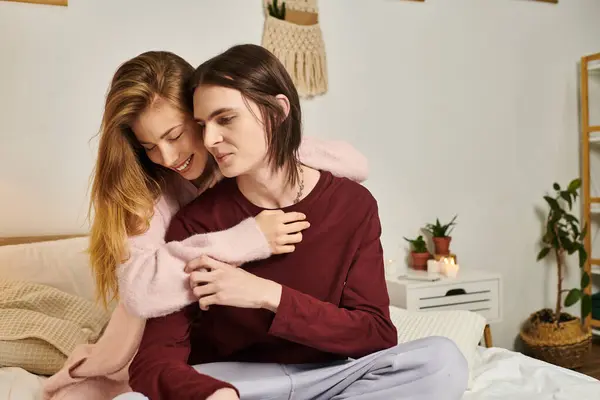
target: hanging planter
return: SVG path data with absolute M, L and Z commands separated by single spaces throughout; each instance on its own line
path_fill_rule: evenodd
M 265 23 L 262 41 L 262 46 L 272 52 L 282 63 L 291 76 L 300 96 L 306 98 L 326 93 L 328 88 L 327 67 L 324 41 L 318 17 L 317 0 L 264 0 Z

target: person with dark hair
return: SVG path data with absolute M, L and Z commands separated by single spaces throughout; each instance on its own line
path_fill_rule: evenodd
M 222 261 L 237 264 L 295 251 L 295 245 L 302 239 L 297 230 L 306 229 L 310 223 L 302 214 L 291 212 L 267 211 L 241 222 L 231 229 L 189 236 L 186 240 L 165 242 L 165 234 L 171 219 L 179 208 L 198 196 L 222 178 L 214 160 L 205 147 L 201 127 L 194 121 L 192 95 L 189 90 L 189 82 L 195 70 L 193 66 L 176 54 L 165 51 L 147 51 L 120 64 L 111 80 L 106 98 L 100 131 L 97 162 L 93 172 L 89 211 L 91 222 L 89 249 L 90 264 L 95 280 L 98 299 L 104 307 L 114 310 L 101 338 L 95 343 L 77 345 L 60 370 L 44 381 L 42 396 L 44 400 L 109 400 L 119 394 L 131 392 L 128 382 L 128 368 L 143 334 L 146 319 L 172 313 L 197 302 L 188 283 L 190 274 L 184 271 L 185 265 L 205 254 Z M 343 176 L 361 182 L 368 177 L 368 160 L 348 143 L 305 137 L 300 145 L 299 159 L 305 165 L 326 170 L 337 176 Z
M 302 138 L 300 101 L 290 76 L 276 57 L 261 46 L 239 44 L 200 65 L 191 80 L 194 103 L 194 117 L 202 131 L 204 143 L 225 178 L 179 211 L 173 218 L 166 234 L 166 241 L 181 241 L 192 235 L 227 229 L 265 210 L 279 210 L 304 213 L 313 224 L 301 233 L 302 238 L 294 252 L 235 266 L 204 256 L 188 266 L 191 286 L 198 302 L 179 312 L 148 320 L 139 350 L 130 367 L 130 386 L 137 392 L 153 400 L 298 399 L 364 399 L 459 400 L 466 388 L 468 375 L 467 363 L 457 346 L 448 338 L 432 337 L 398 345 L 396 328 L 390 318 L 377 202 L 369 191 L 358 183 L 300 164 L 296 155 Z

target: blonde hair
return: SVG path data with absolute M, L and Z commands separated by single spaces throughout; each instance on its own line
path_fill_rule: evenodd
M 144 233 L 149 227 L 155 203 L 162 191 L 165 176 L 168 170 L 150 161 L 143 148 L 136 140 L 131 127 L 138 116 L 160 99 L 165 101 L 185 113 L 191 113 L 190 97 L 186 91 L 186 84 L 195 69 L 181 57 L 169 52 L 151 50 L 121 64 L 113 77 L 106 99 L 100 133 L 98 155 L 93 175 L 89 209 L 89 217 L 94 214 L 91 230 L 89 253 L 91 265 L 96 284 L 96 296 L 106 308 L 112 300 L 118 299 L 117 266 L 127 260 L 126 237 Z

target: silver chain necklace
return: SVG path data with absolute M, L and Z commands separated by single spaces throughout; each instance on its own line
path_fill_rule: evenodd
M 300 200 L 301 197 L 303 193 L 304 186 L 304 182 L 303 169 L 301 165 L 299 168 L 300 176 L 300 180 L 299 189 L 296 197 L 294 201 L 294 204 L 297 204 Z

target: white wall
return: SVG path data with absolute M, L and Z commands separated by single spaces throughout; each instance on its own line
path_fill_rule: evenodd
M 492 328 L 496 345 L 512 347 L 520 322 L 537 308 L 554 305 L 554 269 L 535 261 L 541 222 L 535 210 L 554 180 L 565 183 L 578 174 L 577 60 L 584 54 L 600 51 L 600 3 L 596 0 L 562 0 L 556 5 L 523 0 L 426 0 L 425 4 L 394 0 L 321 0 L 321 17 L 328 55 L 330 93 L 304 104 L 306 133 L 350 141 L 370 158 L 372 169 L 367 185 L 379 200 L 384 245 L 389 258 L 404 258 L 406 248 L 401 236 L 414 236 L 427 221 L 459 214 L 453 245 L 463 268 L 501 271 L 504 278 L 504 321 Z M 178 53 L 195 65 L 236 42 L 260 42 L 262 27 L 261 0 L 165 1 L 71 0 L 68 9 L 0 1 L 0 236 L 85 231 L 88 179 L 94 162 L 96 141 L 89 141 L 99 128 L 103 100 L 110 77 L 120 62 L 148 49 L 167 49 Z M 573 267 L 569 284 L 577 281 Z M 395 274 L 397 265 L 390 265 L 390 274 Z

